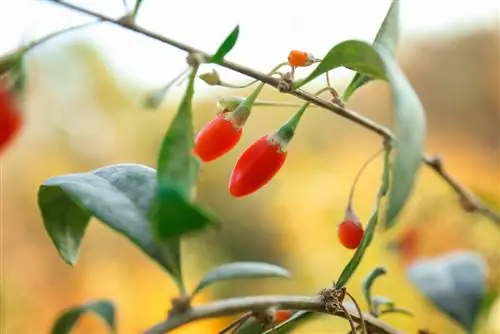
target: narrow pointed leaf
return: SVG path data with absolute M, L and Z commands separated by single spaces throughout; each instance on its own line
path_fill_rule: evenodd
M 351 259 L 343 270 L 339 278 L 335 284 L 337 288 L 343 287 L 354 273 L 362 259 L 367 249 L 370 245 L 372 241 L 377 223 L 378 223 L 379 211 L 381 200 L 384 194 L 386 193 L 389 186 L 390 175 L 389 159 L 390 161 L 390 150 L 386 150 L 384 158 L 384 167 L 382 175 L 382 180 L 376 202 L 374 211 L 369 219 L 363 239 Z
M 233 48 L 235 46 L 238 39 L 239 33 L 239 26 L 238 24 L 226 38 L 212 57 L 211 61 L 215 63 L 218 63 L 223 60 L 223 59 Z
M 407 275 L 411 282 L 443 312 L 452 318 L 470 333 L 473 333 L 481 307 L 483 298 L 486 288 L 486 264 L 482 258 L 478 254 L 468 251 L 456 251 L 445 255 L 430 259 L 423 259 L 410 265 L 407 269 Z
M 347 40 L 336 45 L 332 48 L 313 71 L 305 79 L 294 82 L 294 88 L 297 89 L 311 81 L 317 77 L 329 71 L 342 66 L 375 78 L 385 79 L 386 77 L 382 60 L 376 50 L 369 44 L 361 41 L 353 40 Z
M 374 40 L 373 44 L 385 47 L 391 54 L 394 54 L 397 45 L 399 34 L 399 0 L 393 0 L 390 6 L 386 16 Z M 374 78 L 357 72 L 350 83 L 342 95 L 342 100 L 347 101 L 357 89 L 373 79 Z
M 194 144 L 194 134 L 192 110 L 192 101 L 194 94 L 194 83 L 196 76 L 196 69 L 192 69 L 189 78 L 188 84 L 184 95 L 173 120 L 163 139 L 157 161 L 157 166 L 158 183 L 160 187 L 167 187 L 175 189 L 186 198 L 190 198 L 191 193 L 197 181 L 200 164 L 193 154 L 192 151 Z
M 388 80 L 392 93 L 394 121 L 394 127 L 393 131 L 395 139 L 394 146 L 396 152 L 391 173 L 391 186 L 389 190 L 387 209 L 385 217 L 385 227 L 390 228 L 394 226 L 396 218 L 406 203 L 412 191 L 420 168 L 422 164 L 426 132 L 426 121 L 423 107 L 416 93 L 406 78 L 397 65 L 394 58 L 384 48 L 379 48 L 378 50 L 384 62 Z
M 192 152 L 194 144 L 194 131 L 192 121 L 192 101 L 194 93 L 194 85 L 197 69 L 192 69 L 187 87 L 177 112 L 163 140 L 158 158 L 158 184 L 157 195 L 149 216 L 153 222 L 153 228 L 156 236 L 161 240 L 167 242 L 172 239 L 191 232 L 199 230 L 210 224 L 212 218 L 191 202 L 191 196 L 197 181 L 200 164 Z
M 115 318 L 116 318 L 115 309 L 113 303 L 107 300 L 96 300 L 85 304 L 68 309 L 60 315 L 54 324 L 51 330 L 51 334 L 70 334 L 73 328 L 80 318 L 87 313 L 92 313 L 100 317 L 106 324 L 109 328 L 111 333 L 116 333 L 116 329 Z
M 365 298 L 368 305 L 370 305 L 370 309 L 373 309 L 372 304 L 373 306 L 372 297 L 372 288 L 373 284 L 377 278 L 383 275 L 387 274 L 387 272 L 386 268 L 379 266 L 374 269 L 364 280 L 362 284 L 362 290 Z
M 285 269 L 276 265 L 262 262 L 234 262 L 219 266 L 206 274 L 197 285 L 192 294 L 193 296 L 210 285 L 216 282 L 233 279 L 246 278 L 280 277 L 286 278 L 290 278 L 290 273 Z
M 126 237 L 171 274 L 177 273 L 180 260 L 178 240 L 172 240 L 170 244 L 172 261 L 168 261 L 155 243 L 147 216 L 156 188 L 156 173 L 154 169 L 146 166 L 135 164 L 119 164 L 106 166 L 86 173 L 69 174 L 53 177 L 45 181 L 40 187 L 38 193 L 38 204 L 46 230 L 60 255 L 68 264 L 72 265 L 76 263 L 80 248 L 86 229 L 91 217 L 97 218 L 107 226 Z
M 379 316 L 383 314 L 393 313 L 397 313 L 404 314 L 409 316 L 413 316 L 413 314 L 408 310 L 401 308 L 396 307 L 395 303 L 393 301 L 386 297 L 382 296 L 375 296 L 371 298 L 372 302 L 372 314 L 373 314 L 378 317 Z M 381 308 L 384 307 L 383 311 Z

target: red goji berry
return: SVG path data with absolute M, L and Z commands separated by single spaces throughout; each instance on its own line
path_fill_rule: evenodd
M 293 314 L 294 312 L 290 310 L 277 310 L 275 314 L 275 325 L 278 325 L 284 322 L 290 318 Z
M 20 112 L 16 106 L 16 103 L 13 96 L 12 97 L 12 92 L 3 87 L 2 83 L 0 81 L 0 152 L 12 141 L 19 131 L 22 121 Z
M 359 245 L 362 239 L 363 239 L 364 231 L 362 224 L 357 220 L 345 220 L 339 224 L 337 231 L 339 240 L 343 246 L 349 249 L 356 249 Z
M 288 62 L 290 66 L 297 67 L 305 67 L 310 65 L 313 64 L 316 59 L 312 54 L 305 52 L 297 50 L 291 50 L 288 56 Z
M 238 143 L 242 135 L 242 128 L 234 124 L 230 118 L 228 118 L 226 114 L 221 114 L 207 124 L 198 134 L 195 140 L 195 144 L 193 150 L 196 155 L 204 162 L 207 162 L 215 160 L 229 151 Z
M 265 135 L 260 138 L 248 147 L 238 160 L 232 172 L 229 183 L 229 190 L 232 196 L 236 197 L 240 197 L 248 195 L 256 191 L 266 185 L 277 173 L 285 162 L 287 156 L 287 152 L 282 150 L 280 143 L 273 136 Z

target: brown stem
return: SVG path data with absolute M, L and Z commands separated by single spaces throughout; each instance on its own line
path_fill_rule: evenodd
M 332 112 L 372 131 L 381 136 L 387 140 L 391 140 L 393 137 L 392 133 L 385 127 L 376 123 L 369 119 L 364 117 L 353 111 L 325 100 L 299 89 L 288 93 Z M 442 163 L 437 164 L 434 158 L 423 155 L 423 161 L 441 177 L 460 197 L 463 203 L 469 204 L 469 211 L 475 211 L 488 218 L 500 226 L 500 214 L 495 212 L 479 199 L 471 192 L 465 188 L 442 168 Z M 126 24 L 118 20 L 92 11 L 87 9 L 81 8 L 74 4 L 57 0 L 50 0 L 71 9 L 120 26 L 124 28 L 141 34 L 189 53 L 199 53 L 210 58 L 210 55 L 195 48 L 185 44 L 140 27 L 134 24 Z M 271 76 L 244 66 L 231 62 L 223 60 L 219 65 L 239 73 L 246 75 L 276 88 L 281 81 Z
M 262 296 L 240 297 L 220 300 L 204 305 L 190 308 L 183 313 L 180 313 L 169 316 L 166 320 L 155 325 L 146 331 L 145 334 L 163 334 L 188 323 L 201 319 L 227 316 L 250 311 L 261 312 L 271 307 L 279 306 L 280 309 L 291 309 L 325 313 L 332 314 L 326 312 L 324 303 L 319 296 L 295 296 L 268 295 Z M 402 334 L 398 330 L 390 326 L 384 322 L 368 314 L 363 314 L 363 318 L 370 333 L 389 334 Z M 346 319 L 348 314 L 354 321 L 359 322 L 360 320 L 355 307 L 352 303 L 344 303 L 347 315 L 342 309 L 332 315 Z

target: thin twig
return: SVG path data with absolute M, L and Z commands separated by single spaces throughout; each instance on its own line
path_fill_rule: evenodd
M 465 188 L 448 173 L 444 169 L 441 162 L 437 163 L 435 159 L 427 156 L 423 156 L 423 161 L 441 177 L 460 197 L 462 201 L 470 206 L 468 211 L 473 211 L 479 213 L 493 221 L 500 226 L 500 214 L 495 212 L 470 191 Z M 392 139 L 393 135 L 387 128 L 368 119 L 353 111 L 325 100 L 299 89 L 288 93 L 332 112 L 372 131 L 386 139 Z M 87 9 L 81 8 L 74 4 L 57 0 L 50 0 L 71 9 L 120 26 L 124 28 L 144 35 L 189 53 L 199 53 L 209 58 L 210 55 L 195 48 L 185 44 L 140 27 L 134 24 L 127 24 L 118 20 L 92 11 Z M 219 64 L 224 67 L 258 80 L 276 88 L 281 81 L 271 76 L 244 66 L 231 62 L 223 60 Z
M 309 311 L 326 313 L 324 302 L 317 296 L 293 296 L 268 295 L 264 296 L 240 297 L 216 301 L 205 305 L 194 307 L 183 313 L 179 313 L 169 317 L 168 319 L 155 325 L 146 331 L 145 334 L 162 334 L 188 323 L 201 319 L 219 317 L 232 315 L 249 311 L 261 312 L 269 308 L 278 305 L 280 309 L 296 309 Z M 368 314 L 362 314 L 368 331 L 374 334 L 402 334 L 398 330 Z M 360 320 L 354 305 L 351 303 L 344 303 L 345 308 L 354 321 L 359 322 Z M 347 319 L 347 315 L 341 309 L 332 315 Z
M 345 314 L 350 325 L 351 329 L 352 332 L 356 333 L 356 325 L 353 320 L 351 316 L 347 310 L 342 304 L 341 307 L 341 308 Z M 365 332 L 364 334 L 366 334 Z
M 367 331 L 365 323 L 361 309 L 358 304 L 354 297 L 347 291 L 346 290 L 346 295 L 351 299 L 359 315 L 360 319 L 360 325 L 362 330 L 362 334 L 367 334 Z M 355 334 L 356 333 L 356 329 L 354 329 Z

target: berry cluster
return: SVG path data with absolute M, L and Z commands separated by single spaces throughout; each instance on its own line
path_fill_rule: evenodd
M 268 184 L 284 165 L 288 154 L 287 148 L 294 135 L 297 126 L 309 103 L 304 103 L 289 120 L 273 133 L 262 136 L 252 143 L 242 154 L 237 161 L 232 171 L 229 181 L 229 193 L 235 197 L 242 197 L 252 194 Z M 217 116 L 202 128 L 196 137 L 193 151 L 200 160 L 205 163 L 216 160 L 233 149 L 242 137 L 244 126 L 251 113 L 252 108 L 264 84 L 262 82 L 246 99 L 236 98 L 219 98 Z M 356 249 L 360 244 L 364 235 L 363 226 L 352 208 L 352 199 L 355 186 L 362 171 L 372 159 L 371 157 L 361 169 L 353 184 L 344 219 L 338 226 L 338 237 L 341 244 L 348 249 Z M 309 66 L 318 60 L 312 54 L 300 51 L 294 50 L 289 53 L 288 63 L 292 68 Z M 331 87 L 318 91 L 317 95 L 326 90 L 331 90 Z

